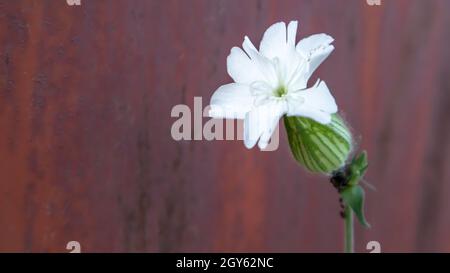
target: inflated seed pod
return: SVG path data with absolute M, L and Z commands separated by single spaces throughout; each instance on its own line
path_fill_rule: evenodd
M 336 114 L 332 116 L 332 121 L 327 124 L 321 124 L 311 119 L 302 117 L 285 117 L 284 121 L 288 137 L 291 150 L 297 162 L 302 165 L 311 172 L 329 174 L 345 165 L 346 162 L 352 150 L 352 136 L 348 128 L 340 116 Z

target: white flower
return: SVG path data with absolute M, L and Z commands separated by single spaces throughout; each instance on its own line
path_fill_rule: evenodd
M 227 59 L 227 70 L 235 83 L 223 85 L 215 91 L 211 99 L 211 110 L 209 114 L 212 118 L 244 119 L 244 142 L 246 147 L 250 149 L 259 141 L 258 146 L 262 149 L 266 148 L 273 132 L 278 124 L 279 119 L 284 115 L 308 117 L 320 123 L 325 124 L 331 122 L 331 114 L 338 112 L 337 106 L 325 83 L 318 80 L 313 87 L 307 88 L 308 79 L 317 68 L 329 55 L 335 49 L 331 44 L 335 39 L 325 34 L 316 34 L 302 40 L 296 45 L 297 21 L 291 21 L 287 28 L 284 22 L 276 23 L 267 29 L 260 44 L 259 52 L 254 46 L 246 35 L 243 44 L 243 48 L 233 47 Z

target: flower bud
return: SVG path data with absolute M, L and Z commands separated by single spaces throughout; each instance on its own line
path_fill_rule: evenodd
M 332 121 L 327 124 L 321 124 L 311 119 L 303 117 L 285 117 L 284 122 L 288 137 L 291 150 L 296 160 L 307 169 L 312 172 L 329 174 L 334 171 L 344 166 L 352 150 L 352 136 L 348 128 L 345 124 L 341 117 L 336 114 L 332 116 Z

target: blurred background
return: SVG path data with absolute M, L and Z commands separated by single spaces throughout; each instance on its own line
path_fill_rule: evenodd
M 377 190 L 367 192 L 366 215 L 373 228 L 364 229 L 357 225 L 355 250 L 365 252 L 368 241 L 379 241 L 383 252 L 450 252 L 450 125 L 448 120 L 450 111 L 450 0 L 382 0 L 381 6 L 369 6 L 365 0 L 293 0 L 289 1 L 227 0 L 81 0 L 81 6 L 69 6 L 65 0 L 0 0 L 0 196 L 0 252 L 66 252 L 67 241 L 80 241 L 82 252 L 248 252 L 340 252 L 343 247 L 343 222 L 339 215 L 338 196 L 326 177 L 309 174 L 297 165 L 290 153 L 283 125 L 280 126 L 280 148 L 272 153 L 246 149 L 241 141 L 174 141 L 169 133 L 175 119 L 170 116 L 172 107 L 178 104 L 193 106 L 194 96 L 201 96 L 205 107 L 216 87 L 231 81 L 226 70 L 226 58 L 231 47 L 240 45 L 247 34 L 257 46 L 267 27 L 278 21 L 300 20 L 299 37 L 317 33 L 328 33 L 336 39 L 334 52 L 314 75 L 326 81 L 357 138 L 358 146 L 368 151 L 370 167 L 366 178 Z

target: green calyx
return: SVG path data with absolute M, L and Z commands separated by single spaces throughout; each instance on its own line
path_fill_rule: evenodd
M 311 172 L 331 175 L 331 182 L 338 191 L 346 205 L 350 207 L 357 217 L 360 223 L 366 227 L 370 227 L 365 218 L 364 213 L 364 203 L 365 193 L 363 188 L 359 185 L 368 167 L 367 155 L 365 151 L 354 157 L 349 163 L 349 158 L 352 151 L 352 136 L 348 128 L 340 116 L 335 114 L 329 124 L 321 124 L 311 119 L 302 117 L 285 117 L 284 121 L 291 151 L 297 162 Z
M 368 167 L 367 155 L 364 150 L 362 153 L 355 157 L 350 163 L 340 170 L 334 172 L 331 181 L 333 185 L 337 188 L 345 204 L 349 206 L 355 214 L 362 225 L 368 228 L 370 227 L 369 223 L 366 220 L 364 214 L 364 204 L 365 194 L 364 189 L 360 186 L 360 182 L 363 178 L 366 171 Z
M 292 153 L 297 162 L 311 172 L 329 174 L 345 165 L 346 161 L 352 150 L 352 137 L 348 128 L 339 116 L 336 114 L 332 116 L 332 121 L 328 124 L 321 124 L 311 119 L 302 117 L 285 117 L 284 121 Z

